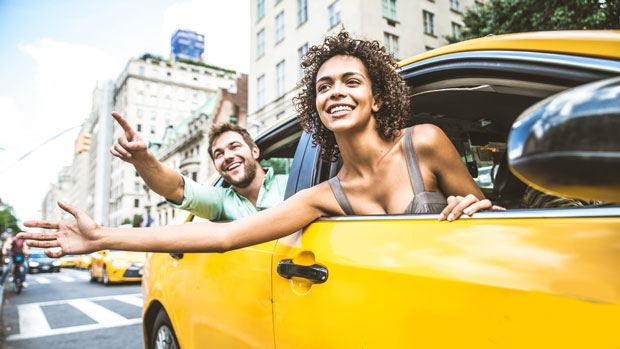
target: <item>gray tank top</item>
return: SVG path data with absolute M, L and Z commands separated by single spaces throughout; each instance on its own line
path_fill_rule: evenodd
M 414 193 L 414 197 L 403 214 L 425 214 L 440 213 L 447 205 L 447 201 L 444 195 L 439 192 L 426 192 L 424 185 L 412 139 L 412 127 L 405 129 L 404 142 L 404 149 L 409 176 Z M 355 215 L 337 176 L 335 176 L 328 181 L 334 195 L 342 210 L 348 215 Z

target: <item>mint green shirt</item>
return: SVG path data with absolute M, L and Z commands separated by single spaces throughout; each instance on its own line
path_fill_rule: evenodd
M 200 184 L 184 176 L 184 198 L 182 203 L 178 205 L 168 201 L 172 207 L 189 211 L 195 215 L 201 217 L 214 221 L 230 221 L 235 220 L 256 212 L 275 206 L 283 201 L 287 183 L 288 175 L 275 175 L 272 168 L 268 168 L 258 196 L 256 209 L 248 199 L 240 195 L 231 188 L 213 187 Z

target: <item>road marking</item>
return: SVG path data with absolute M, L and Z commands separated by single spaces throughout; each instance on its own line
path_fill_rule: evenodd
M 14 334 L 7 336 L 6 341 L 12 341 L 35 338 L 56 335 L 74 333 L 79 332 L 96 330 L 100 329 L 124 326 L 139 324 L 142 322 L 142 318 L 136 318 L 134 319 L 128 319 L 118 323 L 110 324 L 93 324 L 60 328 L 56 329 L 51 329 L 45 330 L 39 329 L 33 333 L 24 333 Z
M 79 274 L 73 275 L 80 279 L 85 280 L 90 280 L 90 276 L 87 274 L 81 274 L 81 273 Z
M 60 275 L 58 275 L 58 278 L 63 281 L 68 282 L 72 282 L 77 281 L 72 277 Z
M 137 306 L 141 308 L 143 307 L 143 301 L 141 297 L 137 297 L 133 295 L 120 295 L 122 296 L 117 296 L 113 299 L 115 299 L 122 302 Z
M 51 283 L 51 280 L 47 279 L 49 278 L 41 277 L 35 277 L 34 279 L 39 283 L 43 284 L 47 284 Z
M 100 324 L 107 325 L 128 321 L 126 318 L 99 305 L 89 300 L 83 299 L 79 299 L 77 300 L 71 300 L 66 302 L 76 308 Z
M 68 303 L 69 301 L 84 300 L 96 301 L 114 299 L 120 295 L 110 295 L 108 296 L 91 297 L 85 298 L 78 298 L 67 300 L 46 301 L 44 302 L 28 303 L 32 305 L 34 305 L 35 304 L 41 306 L 64 304 Z M 142 293 L 135 293 L 133 294 L 126 294 L 122 296 L 128 296 L 141 297 Z
M 29 334 L 36 333 L 40 331 L 45 331 L 50 330 L 49 324 L 41 308 L 38 304 L 34 303 L 35 304 L 26 304 L 18 305 L 17 307 L 19 319 L 20 332 L 25 334 Z

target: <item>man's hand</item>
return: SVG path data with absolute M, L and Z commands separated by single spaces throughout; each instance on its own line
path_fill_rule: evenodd
M 59 231 L 52 233 L 30 233 L 22 232 L 17 235 L 18 238 L 26 240 L 26 244 L 32 247 L 51 248 L 56 247 L 60 247 L 59 251 L 54 252 L 47 250 L 44 252 L 50 257 L 56 258 L 71 254 L 82 254 L 94 252 L 100 250 L 98 243 L 98 237 L 102 228 L 95 223 L 85 212 L 64 203 L 58 202 L 60 207 L 75 217 L 75 220 L 58 222 L 42 221 L 30 221 L 24 222 L 25 227 L 37 228 L 56 229 Z
M 119 158 L 124 161 L 135 165 L 138 162 L 147 159 L 148 151 L 146 142 L 136 133 L 125 119 L 117 112 L 112 112 L 112 115 L 123 129 L 124 133 L 118 137 L 114 144 L 110 149 L 111 154 Z

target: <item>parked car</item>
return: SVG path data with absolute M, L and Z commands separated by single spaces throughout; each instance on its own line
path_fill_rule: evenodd
M 544 189 L 527 170 L 518 175 L 529 183 L 525 184 L 509 171 L 508 136 L 514 121 L 528 108 L 549 97 L 578 86 L 620 76 L 620 31 L 533 32 L 489 37 L 450 45 L 401 61 L 399 71 L 410 86 L 412 107 L 409 124 L 431 123 L 441 127 L 452 140 L 474 178 L 490 200 L 509 209 L 503 212 L 483 212 L 451 222 L 437 222 L 437 215 L 391 215 L 324 217 L 288 237 L 225 253 L 147 254 L 142 285 L 144 298 L 143 327 L 145 345 L 152 349 L 157 341 L 176 344 L 180 348 L 220 347 L 305 348 L 330 347 L 412 348 L 550 347 L 575 348 L 610 348 L 620 346 L 617 325 L 620 319 L 620 206 L 596 203 L 588 207 L 552 209 L 520 208 L 520 199 L 529 184 Z M 322 164 L 308 134 L 302 132 L 294 116 L 279 122 L 255 138 L 264 159 L 288 159 L 291 164 L 286 197 L 336 175 L 340 163 Z M 584 148 L 591 155 L 612 149 L 606 166 L 589 167 L 585 151 L 579 163 L 582 178 L 597 178 L 607 167 L 615 177 L 619 173 L 620 131 L 617 122 L 599 126 L 595 137 L 605 137 L 607 149 Z M 614 191 L 620 202 L 620 188 L 606 182 L 594 192 Z M 553 171 L 558 183 L 575 168 L 564 162 L 564 171 Z M 187 214 L 178 214 L 174 224 L 202 220 Z M 581 193 L 600 184 L 585 180 L 580 183 Z M 582 127 L 582 145 L 593 135 Z M 226 185 L 220 178 L 213 185 Z M 568 108 L 564 114 L 579 113 Z M 537 167 L 538 176 L 546 169 Z
M 89 269 L 91 280 L 93 282 L 101 280 L 106 285 L 113 283 L 121 282 L 140 281 L 142 276 L 142 269 L 146 255 L 142 252 L 134 252 L 114 250 L 103 250 L 91 254 L 91 263 Z
M 41 251 L 31 252 L 29 258 L 27 259 L 28 263 L 28 273 L 53 272 L 60 272 L 61 261 L 56 258 L 51 258 L 46 255 Z

